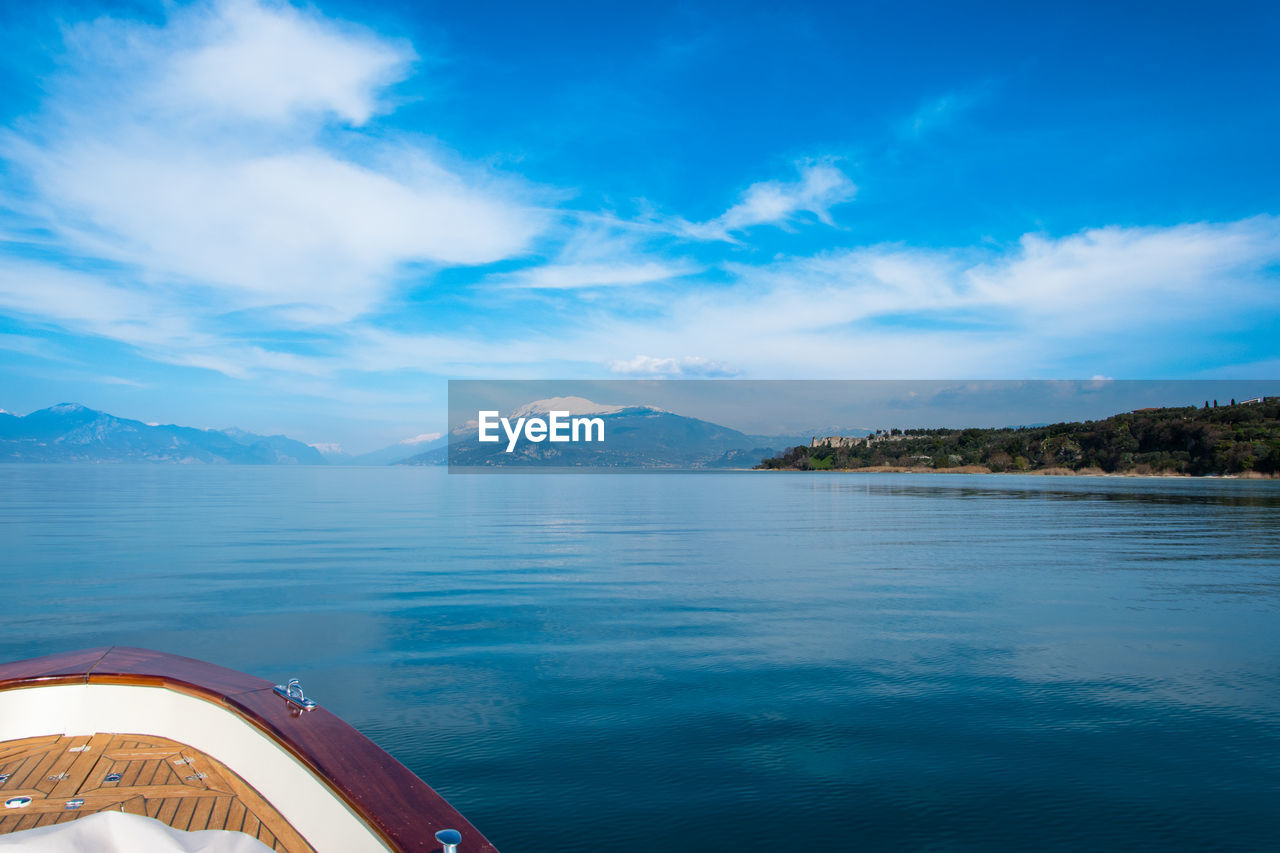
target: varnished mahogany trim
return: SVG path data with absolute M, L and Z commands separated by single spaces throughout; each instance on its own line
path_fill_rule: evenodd
M 375 830 L 394 851 L 439 851 L 434 832 L 453 827 L 463 835 L 462 849 L 470 853 L 497 853 L 494 847 L 434 790 L 366 737 L 323 707 L 299 714 L 272 690 L 272 682 L 199 660 L 139 648 L 106 646 L 0 665 L 0 690 L 78 683 L 148 686 L 175 690 L 223 706 L 258 728 L 310 769 Z

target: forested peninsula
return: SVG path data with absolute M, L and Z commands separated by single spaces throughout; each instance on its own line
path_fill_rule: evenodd
M 1280 396 L 1219 405 L 1209 400 L 1202 406 L 1143 409 L 1111 416 L 1103 420 L 1011 428 L 879 430 L 865 437 L 815 437 L 809 447 L 799 446 L 764 461 L 755 468 L 781 470 L 924 470 L 1084 474 L 1280 476 Z

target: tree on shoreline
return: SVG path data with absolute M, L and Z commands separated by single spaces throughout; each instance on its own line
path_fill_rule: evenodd
M 846 446 L 794 447 L 755 466 L 764 469 L 818 470 L 924 466 L 940 469 L 979 465 L 995 472 L 1064 469 L 1072 471 L 1093 470 L 1110 473 L 1217 475 L 1251 472 L 1280 475 L 1280 398 L 1267 398 L 1261 401 L 1223 406 L 1162 408 L 1126 412 L 1098 421 L 1060 423 L 1047 426 L 993 429 L 917 429 L 876 431 L 883 439 Z

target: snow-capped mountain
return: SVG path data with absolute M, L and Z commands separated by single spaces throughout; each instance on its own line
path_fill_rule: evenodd
M 605 439 L 604 443 L 522 442 L 510 453 L 506 452 L 506 442 L 480 443 L 475 423 L 455 430 L 449 445 L 436 447 L 405 460 L 403 464 L 424 465 L 452 464 L 467 467 L 510 466 L 667 468 L 749 467 L 785 448 L 790 437 L 751 436 L 725 426 L 643 405 L 603 405 L 581 397 L 554 397 L 521 405 L 506 416 L 512 425 L 520 418 L 541 417 L 553 412 L 568 412 L 570 416 L 598 417 L 604 423 Z
M 539 400 L 524 404 L 508 415 L 513 420 L 517 418 L 549 414 L 551 411 L 566 412 L 572 416 L 601 415 L 609 415 L 618 413 L 628 409 L 648 409 L 659 411 L 651 407 L 606 405 L 596 403 L 586 398 L 575 396 L 565 396 Z

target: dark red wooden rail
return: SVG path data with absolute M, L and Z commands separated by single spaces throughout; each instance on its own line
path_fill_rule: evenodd
M 485 837 L 423 781 L 362 734 L 323 707 L 299 715 L 291 713 L 289 704 L 273 691 L 272 682 L 202 661 L 139 648 L 100 647 L 0 665 L 0 690 L 63 684 L 117 684 L 165 687 L 223 706 L 257 727 L 328 783 L 395 851 L 438 851 L 442 847 L 433 837 L 439 829 L 454 828 L 462 834 L 460 853 L 498 853 Z

